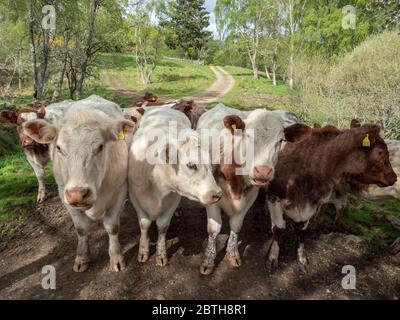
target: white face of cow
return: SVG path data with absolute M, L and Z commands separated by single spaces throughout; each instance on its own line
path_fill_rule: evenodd
M 54 171 L 57 182 L 62 189 L 65 203 L 77 210 L 82 211 L 90 209 L 96 201 L 98 196 L 98 191 L 102 185 L 107 170 L 110 145 L 113 143 L 125 143 L 125 141 L 118 141 L 122 134 L 126 137 L 132 130 L 134 125 L 131 121 L 123 120 L 111 120 L 107 117 L 94 111 L 79 111 L 65 120 L 58 127 L 42 120 L 34 120 L 25 123 L 23 127 L 26 134 L 39 143 L 51 143 L 51 149 Z
M 249 174 L 250 183 L 257 186 L 261 186 L 265 185 L 273 179 L 274 175 L 274 169 L 278 159 L 278 155 L 282 141 L 284 140 L 284 128 L 279 118 L 271 112 L 263 109 L 252 111 L 245 121 L 245 126 L 244 133 L 249 136 L 250 128 L 254 134 L 254 157 L 252 162 L 247 164 L 248 168 L 250 169 Z
M 208 156 L 208 149 L 201 147 L 197 133 L 192 132 L 177 143 L 177 164 L 172 166 L 174 166 L 176 175 L 174 181 L 176 192 L 192 200 L 201 202 L 202 204 L 209 205 L 220 200 L 222 196 L 222 191 L 215 181 L 210 162 L 203 157 Z

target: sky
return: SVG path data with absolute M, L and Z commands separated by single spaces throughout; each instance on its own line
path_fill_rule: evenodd
M 217 0 L 205 0 L 205 5 L 208 12 L 210 12 L 210 25 L 208 29 L 209 31 L 213 32 L 214 36 L 214 38 L 217 38 L 216 24 L 215 21 L 214 9 L 216 1 Z

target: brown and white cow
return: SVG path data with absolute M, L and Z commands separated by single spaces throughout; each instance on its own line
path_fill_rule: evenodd
M 211 164 L 202 158 L 204 154 L 208 154 L 208 150 L 201 147 L 198 133 L 191 129 L 191 125 L 184 113 L 168 108 L 151 108 L 145 112 L 141 120 L 140 125 L 135 133 L 132 145 L 129 154 L 129 196 L 138 216 L 141 233 L 138 257 L 138 262 L 146 262 L 149 257 L 149 239 L 148 230 L 153 220 L 156 222 L 159 233 L 157 242 L 156 261 L 157 266 L 165 266 L 168 262 L 166 247 L 166 234 L 172 217 L 180 201 L 182 196 L 209 206 L 221 199 L 221 190 L 213 177 Z M 169 136 L 171 124 L 179 137 Z M 150 157 L 154 155 L 154 160 Z M 152 140 L 156 140 L 157 144 Z
M 232 266 L 238 267 L 242 264 L 238 248 L 238 236 L 245 216 L 257 197 L 260 187 L 267 185 L 274 178 L 274 168 L 276 164 L 281 142 L 285 139 L 283 122 L 279 115 L 264 109 L 259 109 L 249 112 L 245 112 L 220 104 L 200 116 L 197 128 L 198 132 L 207 131 L 212 135 L 216 133 L 216 137 L 212 136 L 210 146 L 210 154 L 213 159 L 214 169 L 214 175 L 223 192 L 222 200 L 215 204 L 206 206 L 208 223 L 208 243 L 200 269 L 201 273 L 207 275 L 213 272 L 216 253 L 216 238 L 220 232 L 222 223 L 221 214 L 222 209 L 229 217 L 231 230 L 227 248 L 227 258 Z M 247 163 L 249 169 L 243 173 L 238 172 L 242 165 L 235 160 L 234 153 L 243 152 L 246 144 L 236 144 L 236 138 L 245 140 L 250 134 L 254 134 L 253 146 L 255 150 Z M 225 152 L 231 153 L 231 162 L 226 161 Z M 213 150 L 215 141 L 217 141 L 217 154 L 213 155 Z M 209 138 L 206 132 L 206 140 Z
M 16 125 L 20 144 L 25 154 L 27 160 L 34 171 L 38 181 L 38 189 L 37 202 L 41 203 L 45 200 L 46 194 L 45 181 L 44 183 L 45 175 L 45 166 L 49 163 L 50 158 L 48 145 L 39 143 L 24 133 L 22 129 L 23 123 L 29 120 L 38 119 L 43 119 L 52 122 L 61 117 L 66 107 L 70 106 L 71 102 L 70 100 L 59 103 L 52 104 L 46 107 L 42 106 L 40 109 L 26 108 L 22 108 L 16 111 L 6 110 L 1 111 L 0 117 L 5 121 Z
M 284 214 L 294 221 L 299 242 L 297 253 L 300 265 L 304 270 L 307 262 L 304 246 L 304 237 L 309 221 L 318 211 L 321 205 L 329 201 L 332 191 L 339 185 L 352 181 L 364 184 L 377 184 L 381 186 L 391 186 L 396 182 L 397 177 L 389 161 L 389 156 L 386 144 L 379 134 L 380 130 L 379 126 L 370 124 L 348 130 L 340 130 L 332 126 L 327 126 L 313 129 L 304 125 L 299 124 L 293 125 L 304 129 L 292 133 L 293 126 L 284 130 L 294 137 L 303 136 L 294 143 L 287 143 L 280 152 L 274 180 L 270 184 L 267 193 L 267 203 L 271 218 L 273 238 L 268 257 L 268 266 L 273 270 L 278 266 L 279 248 L 278 241 L 280 235 L 285 228 L 286 223 L 284 219 Z
M 97 96 L 90 96 L 89 98 L 75 102 L 66 111 L 63 117 L 53 124 L 42 119 L 27 121 L 22 126 L 24 134 L 41 144 L 49 144 L 54 176 L 58 185 L 59 195 L 70 215 L 76 228 L 78 239 L 77 253 L 73 269 L 76 272 L 83 272 L 89 268 L 89 253 L 88 236 L 90 228 L 95 220 L 101 220 L 109 236 L 109 247 L 110 263 L 112 271 L 119 271 L 125 268 L 125 264 L 118 238 L 120 213 L 127 196 L 128 144 L 134 126 L 133 122 L 126 120 L 120 108 L 114 103 Z
M 399 178 L 393 186 L 381 187 L 378 185 L 367 185 L 361 184 L 356 181 L 351 181 L 348 183 L 337 186 L 334 193 L 329 201 L 326 205 L 331 204 L 335 205 L 336 212 L 335 223 L 339 224 L 343 224 L 343 216 L 345 208 L 346 207 L 349 193 L 358 196 L 371 200 L 385 200 L 390 198 L 394 198 L 400 200 L 400 182 Z M 385 140 L 389 154 L 389 159 L 395 173 L 398 177 L 400 174 L 400 141 L 392 140 Z M 318 214 L 318 224 L 322 223 L 325 205 Z M 351 122 L 351 128 L 361 127 L 361 125 L 355 118 Z

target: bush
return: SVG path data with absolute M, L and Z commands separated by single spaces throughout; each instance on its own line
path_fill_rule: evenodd
M 357 118 L 362 122 L 372 122 L 381 124 L 385 138 L 400 139 L 400 36 L 395 32 L 387 31 L 371 37 L 335 63 L 331 62 L 324 62 L 318 58 L 299 59 L 296 69 L 296 84 L 300 92 L 300 108 L 306 120 L 329 122 L 338 126 L 347 127 L 349 122 L 353 118 Z

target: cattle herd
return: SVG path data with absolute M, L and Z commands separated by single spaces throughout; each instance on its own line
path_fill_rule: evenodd
M 310 220 L 317 217 L 323 206 L 332 202 L 337 210 L 337 222 L 341 222 L 348 194 L 355 194 L 372 199 L 391 197 L 400 198 L 400 182 L 396 180 L 400 171 L 400 142 L 381 139 L 379 126 L 374 124 L 361 124 L 354 119 L 349 128 L 342 130 L 330 125 L 310 127 L 299 122 L 293 113 L 261 109 L 242 111 L 220 104 L 209 110 L 190 101 L 161 101 L 154 95 L 148 93 L 128 108 L 122 109 L 115 103 L 94 95 L 79 101 L 65 101 L 44 107 L 1 111 L 1 119 L 16 124 L 21 146 L 37 177 L 39 185 L 37 203 L 45 201 L 44 167 L 51 160 L 60 198 L 72 218 L 78 237 L 77 251 L 73 271 L 84 272 L 89 268 L 89 254 L 88 235 L 93 221 L 101 220 L 109 236 L 109 250 L 111 271 L 121 271 L 126 267 L 118 238 L 121 214 L 125 201 L 129 198 L 136 212 L 141 232 L 137 261 L 146 262 L 149 258 L 149 227 L 154 220 L 159 231 L 156 249 L 156 264 L 164 267 L 167 263 L 166 236 L 170 222 L 183 196 L 204 205 L 207 216 L 208 241 L 200 268 L 201 273 L 207 275 L 213 272 L 217 250 L 216 239 L 221 230 L 222 212 L 229 216 L 230 233 L 226 248 L 226 258 L 233 267 L 240 267 L 241 261 L 238 246 L 238 236 L 245 217 L 260 192 L 265 192 L 273 237 L 267 259 L 267 265 L 272 271 L 278 266 L 279 250 L 279 239 L 286 226 L 285 216 L 293 221 L 298 239 L 297 256 L 301 267 L 305 268 L 307 261 L 304 245 L 304 237 Z M 175 124 L 176 139 L 171 136 L 171 122 Z M 238 161 L 237 154 L 245 154 L 245 162 Z M 213 132 L 214 136 L 204 136 L 203 132 Z M 245 140 L 253 143 L 235 143 Z

